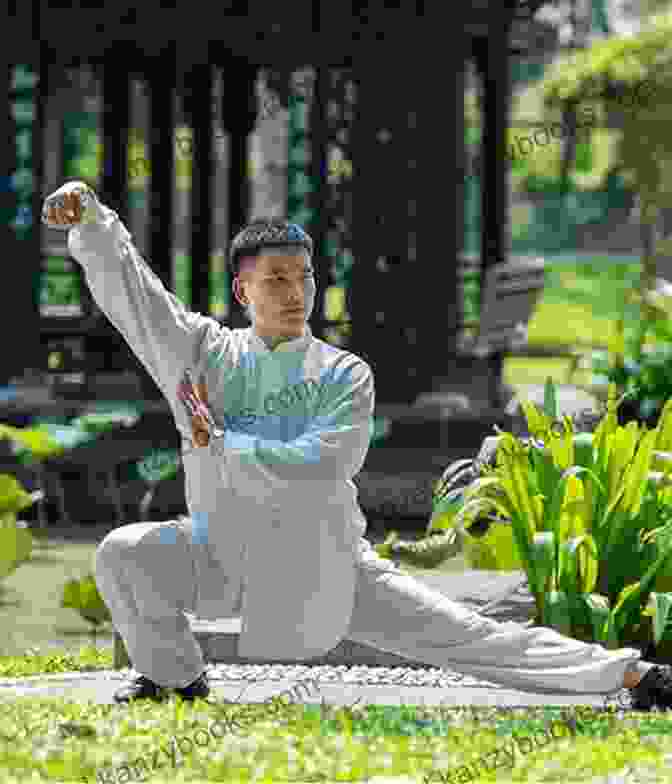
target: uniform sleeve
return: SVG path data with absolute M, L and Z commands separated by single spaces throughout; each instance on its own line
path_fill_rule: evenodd
M 260 490 L 259 483 L 267 489 L 286 489 L 289 482 L 350 480 L 362 468 L 373 434 L 374 388 L 373 375 L 369 365 L 358 359 L 355 364 L 330 373 L 321 382 L 322 393 L 316 415 L 303 434 L 291 441 L 272 440 L 230 429 L 213 444 L 217 452 L 226 458 L 229 468 L 235 468 L 244 481 L 237 483 L 237 489 L 244 493 L 254 494 Z
M 230 331 L 213 319 L 188 310 L 164 285 L 139 254 L 131 241 L 131 236 L 114 211 L 98 203 L 94 221 L 74 227 L 69 231 L 68 248 L 71 255 L 82 267 L 94 300 L 119 332 L 165 396 L 180 420 L 181 408 L 176 398 L 176 386 L 186 367 L 199 367 L 206 351 L 217 341 L 220 348 L 220 365 L 228 360 L 226 349 L 230 342 L 225 334 L 223 342 L 217 338 Z

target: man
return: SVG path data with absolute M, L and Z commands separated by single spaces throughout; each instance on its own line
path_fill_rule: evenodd
M 372 368 L 358 357 L 314 338 L 308 324 L 315 295 L 312 240 L 298 225 L 279 221 L 257 221 L 234 238 L 230 255 L 234 295 L 247 309 L 252 327 L 232 330 L 207 317 L 189 311 L 167 290 L 138 253 L 117 214 L 101 204 L 85 183 L 69 182 L 46 199 L 42 219 L 49 225 L 69 229 L 69 253 L 81 264 L 94 299 L 123 336 L 167 398 L 183 442 L 186 498 L 190 517 L 161 523 L 137 523 L 114 529 L 97 547 L 95 579 L 139 677 L 115 695 L 118 702 L 145 697 L 161 699 L 169 688 L 188 699 L 209 694 L 204 659 L 184 612 L 207 618 L 242 616 L 239 653 L 247 658 L 303 660 L 323 655 L 345 637 L 437 667 L 445 667 L 517 689 L 575 694 L 605 693 L 633 687 L 633 707 L 672 706 L 671 670 L 640 661 L 636 649 L 613 650 L 567 638 L 550 629 L 494 622 L 426 587 L 376 554 L 363 535 L 366 527 L 352 480 L 363 464 L 373 430 L 374 390 Z

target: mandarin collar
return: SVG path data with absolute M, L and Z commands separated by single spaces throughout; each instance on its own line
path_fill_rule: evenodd
M 306 349 L 313 337 L 311 328 L 307 322 L 304 326 L 304 331 L 303 335 L 286 341 L 280 344 L 271 350 L 257 333 L 253 326 L 248 328 L 251 346 L 256 352 L 273 354 L 274 355 L 279 353 L 299 351 Z

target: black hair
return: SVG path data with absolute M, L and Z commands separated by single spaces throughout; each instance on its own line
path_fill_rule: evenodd
M 313 242 L 309 235 L 300 227 L 281 218 L 262 218 L 253 221 L 245 226 L 232 240 L 228 258 L 228 265 L 232 280 L 239 274 L 241 261 L 246 258 L 255 258 L 262 254 L 269 247 L 285 247 L 296 251 L 307 250 L 311 259 L 313 252 Z M 276 229 L 279 237 L 278 239 L 264 239 L 260 241 L 259 237 L 262 231 Z M 300 235 L 292 242 L 298 228 Z M 282 237 L 283 233 L 289 236 Z

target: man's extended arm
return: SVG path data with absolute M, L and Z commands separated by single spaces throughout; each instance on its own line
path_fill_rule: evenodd
M 101 204 L 85 183 L 71 181 L 47 198 L 44 209 L 81 189 L 90 197 L 86 217 L 87 222 L 59 226 L 69 228 L 68 247 L 70 253 L 82 267 L 94 300 L 121 334 L 157 384 L 177 414 L 177 423 L 182 423 L 185 417 L 176 397 L 177 385 L 186 367 L 196 367 L 201 350 L 228 330 L 213 319 L 190 311 L 170 292 L 142 258 L 133 244 L 129 233 L 114 211 Z

